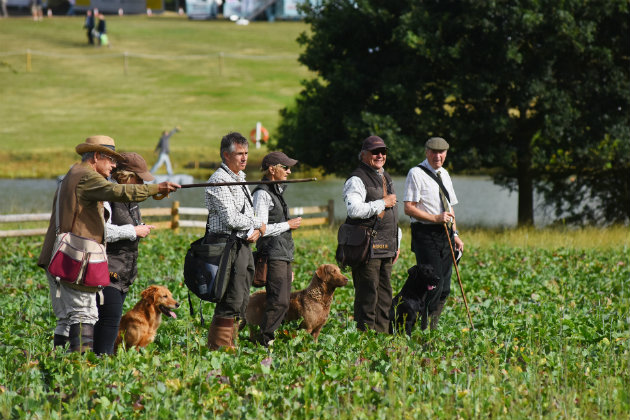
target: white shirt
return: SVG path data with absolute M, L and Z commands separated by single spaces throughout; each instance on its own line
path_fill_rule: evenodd
M 346 206 L 348 216 L 352 219 L 368 219 L 385 210 L 385 203 L 383 199 L 374 200 L 366 203 L 365 201 L 367 193 L 365 186 L 359 177 L 353 176 L 348 179 L 344 184 L 343 195 L 344 202 Z
M 438 183 L 427 174 L 420 167 L 412 167 L 406 176 L 404 202 L 415 202 L 417 208 L 433 215 L 437 215 L 443 212 Z M 420 164 L 429 169 L 434 173 L 439 172 L 443 183 L 449 195 L 449 202 L 451 206 L 457 204 L 458 202 L 452 183 L 450 176 L 444 168 L 441 168 L 437 171 L 432 168 L 426 159 Z M 412 223 L 417 222 L 428 224 L 429 222 L 410 217 Z
M 290 230 L 288 222 L 283 222 L 271 224 L 267 224 L 268 220 L 269 211 L 275 207 L 271 196 L 267 191 L 260 189 L 254 192 L 253 197 L 255 215 L 266 224 L 266 228 L 264 237 L 277 236 L 284 232 Z M 282 185 L 279 190 L 283 190 Z
M 111 217 L 112 211 L 111 206 L 109 202 L 105 201 L 103 204 L 107 215 L 105 235 L 105 242 L 116 242 L 122 240 L 129 240 L 133 241 L 137 239 L 135 228 L 132 224 L 120 225 L 116 225 L 111 223 Z

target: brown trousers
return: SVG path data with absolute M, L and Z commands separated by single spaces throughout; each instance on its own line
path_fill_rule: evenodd
M 389 314 L 392 301 L 391 275 L 393 258 L 376 258 L 369 260 L 367 264 L 357 267 L 352 270 L 353 280 L 355 290 L 354 311 L 354 317 L 357 324 L 357 329 L 362 330 L 371 329 L 380 332 L 388 332 L 389 328 Z
M 280 326 L 288 310 L 291 290 L 292 267 L 290 262 L 275 260 L 269 260 L 268 264 L 267 283 L 265 287 L 267 296 L 265 313 L 261 329 L 263 335 L 263 339 L 267 342 L 274 339 L 274 333 Z

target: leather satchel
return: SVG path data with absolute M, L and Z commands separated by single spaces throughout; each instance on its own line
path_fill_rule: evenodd
M 48 272 L 57 279 L 69 283 L 70 287 L 86 291 L 95 291 L 110 284 L 110 279 L 105 246 L 96 241 L 67 232 L 57 235 L 51 261 L 48 267 Z
M 268 256 L 257 252 L 254 254 L 255 268 L 255 272 L 253 282 L 253 286 L 258 287 L 263 287 L 267 284 L 268 262 Z
M 47 269 L 49 273 L 58 281 L 64 281 L 68 287 L 88 292 L 95 292 L 110 284 L 110 278 L 105 245 L 92 239 L 82 237 L 69 232 L 60 232 L 59 202 L 61 193 L 61 184 L 57 190 L 56 205 L 56 212 L 55 227 L 56 237 L 51 259 Z
M 372 240 L 376 233 L 372 228 L 364 226 L 352 225 L 345 223 L 340 226 L 338 233 L 338 246 L 336 252 L 336 261 L 342 269 L 349 267 L 354 268 L 368 262 L 372 245 Z

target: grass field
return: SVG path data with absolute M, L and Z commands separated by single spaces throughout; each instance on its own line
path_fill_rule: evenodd
M 247 26 L 238 26 L 228 21 L 191 21 L 173 14 L 159 17 L 135 16 L 107 16 L 111 48 L 88 47 L 82 17 L 56 17 L 35 23 L 29 17 L 0 20 L 0 113 L 3 123 L 0 129 L 0 177 L 52 177 L 64 172 L 77 159 L 73 147 L 91 134 L 107 134 L 115 139 L 120 150 L 140 152 L 151 163 L 158 157 L 152 154 L 162 131 L 180 125 L 183 129 L 171 141 L 171 157 L 176 171 L 206 177 L 209 171 L 185 169 L 184 165 L 194 161 L 219 161 L 218 146 L 221 136 L 230 131 L 238 131 L 248 136 L 258 120 L 273 134 L 278 122 L 280 109 L 290 104 L 300 88 L 300 80 L 310 77 L 308 71 L 297 62 L 300 49 L 294 39 L 308 27 L 302 22 L 253 23 Z M 251 159 L 254 164 L 261 159 L 266 150 L 251 147 Z M 26 50 L 31 51 L 29 64 Z
M 476 328 L 471 331 L 455 278 L 452 294 L 437 331 L 415 331 L 410 338 L 358 332 L 352 319 L 353 285 L 337 289 L 330 319 L 316 343 L 293 323 L 287 324 L 269 352 L 248 342 L 243 331 L 237 355 L 205 350 L 206 328 L 200 325 L 198 315 L 191 319 L 182 276 L 183 254 L 197 233 L 174 234 L 161 230 L 140 244 L 139 277 L 125 301 L 126 309 L 134 305 L 142 289 L 152 283 L 166 284 L 182 303 L 177 319 L 164 321 L 155 342 L 142 351 L 123 351 L 112 357 L 69 355 L 51 351 L 54 322 L 43 271 L 35 266 L 42 238 L 0 239 L 0 418 L 47 419 L 170 419 L 174 418 L 303 419 L 335 418 L 344 419 L 626 419 L 630 406 L 630 246 L 626 229 L 571 231 L 471 231 L 464 235 L 468 249 L 459 267 Z M 318 264 L 334 261 L 335 232 L 329 229 L 296 231 L 295 289 L 305 287 Z M 391 278 L 395 292 L 399 290 L 414 259 L 408 248 L 409 230 L 403 232 L 403 252 Z M 204 313 L 209 317 L 213 306 L 205 303 Z
M 128 310 L 148 284 L 166 284 L 182 304 L 177 319 L 164 321 L 155 342 L 142 351 L 123 351 L 112 357 L 66 354 L 51 349 L 54 323 L 44 272 L 35 266 L 42 237 L 0 239 L 0 419 L 170 419 L 174 418 L 303 419 L 336 418 L 341 419 L 625 419 L 630 411 L 630 244 L 627 226 L 602 230 L 474 230 L 462 233 L 467 246 L 460 270 L 476 329 L 470 329 L 455 276 L 451 298 L 437 331 L 415 331 L 410 338 L 357 332 L 352 318 L 353 284 L 337 290 L 330 318 L 317 344 L 294 323 L 286 324 L 269 351 L 248 342 L 243 332 L 237 355 L 206 351 L 206 327 L 190 314 L 181 270 L 187 246 L 200 233 L 159 231 L 140 243 L 139 278 L 124 303 Z M 208 171 L 183 168 L 190 161 L 217 161 L 220 136 L 232 130 L 247 134 L 259 120 L 273 133 L 278 123 L 278 110 L 291 103 L 308 71 L 296 62 L 300 50 L 294 39 L 308 27 L 298 22 L 254 23 L 244 27 L 221 21 L 195 22 L 171 15 L 149 18 L 145 16 L 107 17 L 112 48 L 88 48 L 80 17 L 56 17 L 36 23 L 26 17 L 0 20 L 0 162 L 0 177 L 52 177 L 64 172 L 77 158 L 73 147 L 90 134 L 108 134 L 115 138 L 120 150 L 141 152 L 149 162 L 161 131 L 179 125 L 184 129 L 173 137 L 171 157 L 177 172 L 187 172 L 204 179 Z M 305 287 L 318 264 L 334 262 L 335 230 L 296 230 L 295 289 Z M 391 279 L 397 293 L 415 259 L 408 249 L 409 230 L 404 231 L 403 252 Z M 250 167 L 267 151 L 252 148 Z M 212 304 L 204 304 L 206 319 L 212 314 Z

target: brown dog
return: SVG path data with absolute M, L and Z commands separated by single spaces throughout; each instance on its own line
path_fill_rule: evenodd
M 326 322 L 330 311 L 330 307 L 335 289 L 347 285 L 348 280 L 336 265 L 330 264 L 324 264 L 319 266 L 314 274 L 308 287 L 302 290 L 291 293 L 289 308 L 284 320 L 289 321 L 304 318 L 299 327 L 312 334 L 313 338 L 317 340 L 319 333 Z M 261 291 L 251 294 L 246 312 L 246 320 L 240 325 L 241 330 L 247 324 L 260 326 L 263 320 L 266 304 L 266 291 Z
M 181 305 L 173 298 L 169 289 L 163 286 L 153 285 L 143 291 L 139 302 L 121 318 L 118 335 L 115 344 L 116 350 L 123 341 L 128 349 L 133 346 L 138 347 L 144 347 L 153 342 L 158 328 L 161 323 L 161 315 L 164 314 L 169 317 L 176 318 L 175 313 L 171 310 L 176 309 Z

